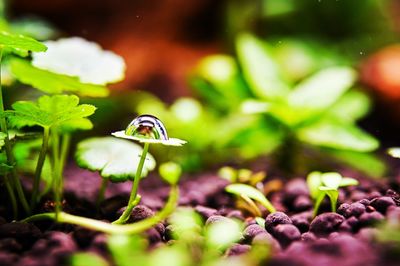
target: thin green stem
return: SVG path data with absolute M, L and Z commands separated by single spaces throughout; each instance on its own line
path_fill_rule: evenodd
M 58 179 L 58 193 L 60 200 L 61 202 L 63 197 L 64 183 L 64 178 L 63 176 L 64 168 L 68 154 L 69 150 L 71 137 L 70 134 L 63 134 L 62 137 L 61 149 L 60 153 L 58 169 L 58 175 L 57 173 Z M 60 206 L 61 208 L 61 203 Z
M 59 154 L 59 135 L 56 129 L 51 131 L 52 139 L 52 144 L 51 142 L 52 148 L 53 164 L 52 169 L 53 189 L 55 205 L 56 221 L 58 218 L 58 214 L 60 213 L 61 209 L 61 196 L 59 192 L 60 181 L 59 174 L 59 167 L 60 163 Z
M 1 131 L 6 135 L 4 139 L 5 145 L 5 150 L 8 164 L 13 167 L 11 171 L 12 180 L 12 184 L 13 184 L 15 188 L 20 201 L 26 213 L 30 214 L 30 210 L 29 205 L 27 201 L 15 168 L 15 162 L 10 141 L 9 136 L 6 119 L 4 115 L 3 115 L 5 110 L 4 106 L 1 79 L 1 69 L 2 53 L 3 51 L 0 47 L 0 123 Z
M 8 178 L 8 176 L 6 173 L 4 176 L 4 181 L 6 188 L 8 192 L 12 207 L 13 213 L 13 218 L 16 219 L 17 219 L 18 215 L 18 208 L 16 199 L 15 194 L 13 190 L 12 186 Z
M 112 223 L 117 224 L 124 224 L 128 220 L 133 208 L 137 205 L 138 202 L 136 202 L 137 195 L 139 183 L 141 178 L 142 172 L 146 157 L 149 147 L 150 143 L 145 143 L 136 173 L 133 184 L 130 196 L 127 207 L 121 216 L 117 220 Z
M 31 198 L 30 205 L 31 210 L 33 210 L 38 200 L 38 196 L 40 183 L 41 178 L 42 170 L 46 157 L 48 147 L 49 139 L 49 129 L 50 128 L 46 127 L 44 128 L 42 144 L 37 163 L 34 177 L 34 181 L 33 186 Z
M 69 214 L 62 212 L 59 213 L 57 219 L 55 213 L 45 213 L 34 215 L 22 220 L 22 222 L 31 222 L 43 220 L 48 219 L 55 220 L 61 223 L 66 223 L 78 225 L 89 229 L 98 231 L 110 234 L 135 234 L 140 233 L 152 227 L 158 223 L 164 220 L 174 211 L 176 207 L 178 202 L 179 192 L 178 186 L 174 185 L 171 189 L 168 201 L 165 206 L 162 210 L 151 217 L 132 224 L 118 225 L 120 224 L 112 224 L 93 219 Z
M 108 183 L 108 179 L 104 178 L 103 177 L 102 181 L 98 194 L 98 196 L 96 202 L 96 210 L 99 211 L 100 205 L 103 201 L 105 197 L 105 193 Z

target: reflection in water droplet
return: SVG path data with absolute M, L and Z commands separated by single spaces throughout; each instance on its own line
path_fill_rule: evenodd
M 135 118 L 128 126 L 125 131 L 125 134 L 129 136 L 135 136 L 144 137 L 152 139 L 168 140 L 168 137 L 166 129 L 163 124 L 159 119 L 154 116 L 150 115 L 142 115 Z

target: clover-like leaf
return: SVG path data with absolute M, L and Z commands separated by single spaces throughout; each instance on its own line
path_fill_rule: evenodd
M 8 51 L 19 55 L 24 56 L 28 55 L 29 50 L 30 51 L 37 52 L 43 52 L 47 50 L 47 46 L 40 42 L 39 42 L 32 38 L 22 35 L 18 35 L 14 34 L 4 31 L 0 31 L 0 46 Z
M 21 101 L 14 103 L 12 106 L 15 111 L 8 113 L 10 122 L 15 127 L 20 128 L 26 126 L 33 126 L 37 125 L 45 128 L 49 128 L 54 126 L 65 127 L 69 128 L 70 130 L 75 129 L 87 129 L 89 124 L 91 125 L 91 122 L 85 117 L 87 117 L 93 114 L 96 108 L 92 105 L 84 104 L 79 105 L 79 98 L 74 95 L 55 95 L 53 96 L 43 96 L 39 98 L 37 102 Z
M 159 139 L 153 139 L 144 137 L 134 136 L 127 135 L 124 130 L 121 131 L 113 132 L 112 135 L 118 138 L 128 139 L 137 141 L 143 143 L 158 144 L 162 144 L 168 146 L 180 146 L 185 145 L 186 141 L 180 139 L 174 138 L 168 138 L 167 140 Z
M 266 198 L 262 192 L 251 186 L 243 184 L 231 184 L 227 186 L 226 185 L 225 190 L 228 192 L 239 196 L 244 195 L 251 199 L 255 200 L 265 207 L 270 213 L 276 212 L 276 210 L 269 200 Z
M 80 167 L 94 171 L 99 171 L 101 176 L 109 179 L 113 182 L 122 182 L 134 178 L 140 159 L 142 152 L 141 146 L 129 141 L 110 137 L 98 137 L 84 140 L 78 144 L 75 156 L 77 162 Z M 142 177 L 146 176 L 148 172 L 154 169 L 156 164 L 154 158 L 149 154 L 147 154 L 142 173 Z
M 19 59 L 12 59 L 10 65 L 12 74 L 21 82 L 29 85 L 39 90 L 47 93 L 56 94 L 64 92 L 72 92 L 81 96 L 100 97 L 105 97 L 110 93 L 106 87 L 99 85 L 81 83 L 78 78 L 54 73 L 44 70 L 36 68 L 26 61 Z
M 316 199 L 320 193 L 319 188 L 322 184 L 321 178 L 321 174 L 322 173 L 314 171 L 316 172 L 312 172 L 308 175 L 306 180 L 307 182 L 308 190 L 309 188 L 311 198 Z
M 76 77 L 83 83 L 102 85 L 119 81 L 124 78 L 125 64 L 123 58 L 110 51 L 105 51 L 97 44 L 78 37 L 74 37 L 70 38 L 65 38 L 54 41 L 46 41 L 45 43 L 49 50 L 45 53 L 33 53 L 32 65 L 38 68 L 60 74 Z

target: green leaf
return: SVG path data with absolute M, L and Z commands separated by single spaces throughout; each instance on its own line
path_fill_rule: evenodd
M 356 73 L 353 69 L 346 67 L 334 67 L 325 69 L 315 74 L 309 78 L 303 81 L 293 89 L 288 98 L 289 105 L 299 109 L 301 108 L 314 110 L 317 111 L 321 111 L 327 109 L 339 99 L 353 84 L 356 78 Z
M 270 202 L 264 195 L 262 192 L 251 186 L 243 184 L 231 184 L 227 186 L 226 186 L 225 190 L 228 192 L 239 196 L 244 195 L 252 199 L 257 201 L 265 207 L 268 211 L 272 213 L 276 211 L 272 204 Z
M 57 95 L 53 96 L 43 96 L 38 99 L 37 103 L 33 102 L 23 101 L 16 102 L 12 106 L 15 112 L 9 113 L 9 120 L 12 125 L 18 128 L 25 126 L 32 126 L 37 125 L 43 127 L 51 127 L 55 126 L 66 127 L 70 129 L 80 129 L 84 128 L 82 124 L 88 125 L 88 123 L 92 123 L 85 117 L 87 117 L 93 114 L 96 108 L 92 105 L 84 104 L 79 105 L 79 98 L 74 95 Z
M 81 83 L 78 78 L 54 73 L 44 70 L 36 68 L 26 61 L 19 59 L 14 59 L 10 61 L 11 72 L 22 83 L 30 85 L 35 88 L 46 93 L 57 94 L 64 92 L 72 92 L 81 96 L 100 97 L 104 97 L 108 96 L 109 92 L 105 86 Z
M 182 169 L 180 165 L 173 162 L 167 162 L 160 165 L 159 169 L 159 173 L 162 178 L 171 185 L 176 185 L 178 182 L 180 178 L 182 173 Z
M 373 151 L 379 147 L 379 142 L 375 138 L 353 125 L 349 124 L 340 124 L 333 121 L 328 121 L 324 120 L 299 129 L 297 133 L 298 138 L 304 142 L 323 147 L 364 152 Z
M 307 185 L 310 192 L 310 194 L 311 198 L 316 199 L 320 193 L 319 187 L 322 185 L 321 177 L 322 173 L 320 172 L 311 172 L 307 177 Z
M 32 38 L 26 36 L 20 35 L 11 34 L 11 33 L 3 31 L 0 31 L 0 46 L 11 49 L 12 52 L 19 54 L 30 51 L 37 52 L 43 52 L 47 50 L 47 47 L 43 44 L 42 43 L 37 41 Z
M 345 122 L 354 122 L 363 117 L 367 114 L 370 108 L 371 102 L 368 96 L 364 93 L 360 91 L 354 90 L 350 90 L 341 97 L 328 111 L 328 115 L 334 117 L 340 121 Z
M 68 265 L 75 266 L 86 266 L 90 265 L 103 266 L 109 266 L 109 263 L 104 259 L 100 256 L 94 253 L 85 252 L 80 252 L 82 253 L 77 253 L 73 254 L 70 258 L 70 264 Z
M 321 176 L 321 180 L 324 185 L 328 188 L 330 189 L 337 190 L 340 185 L 342 178 L 342 177 L 339 173 L 333 172 L 329 172 L 327 173 L 323 173 Z
M 358 185 L 359 183 L 356 179 L 347 177 L 344 177 L 340 182 L 339 187 L 343 187 L 350 186 Z
M 108 178 L 113 182 L 123 182 L 129 179 L 133 179 L 136 173 L 137 167 L 139 163 L 142 152 L 142 147 L 130 141 L 111 137 L 100 137 L 98 138 L 90 138 L 80 142 L 77 147 L 75 157 L 77 162 L 80 167 L 94 171 L 99 171 L 101 176 L 104 178 Z M 154 169 L 156 164 L 154 158 L 148 153 L 143 167 L 142 176 L 143 177 L 147 176 L 148 172 Z
M 271 53 L 268 48 L 267 45 L 253 36 L 248 34 L 241 34 L 236 41 L 236 46 L 239 60 L 241 64 L 244 74 L 244 76 L 254 94 L 261 98 L 268 99 L 276 99 L 286 96 L 289 91 L 288 86 L 282 78 L 279 69 L 274 60 Z

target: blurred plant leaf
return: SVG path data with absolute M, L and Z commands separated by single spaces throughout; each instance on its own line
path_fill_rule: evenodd
M 78 143 L 75 155 L 77 163 L 80 167 L 94 171 L 99 171 L 101 176 L 109 179 L 113 182 L 123 182 L 129 179 L 133 179 L 136 173 L 137 167 L 139 163 L 142 152 L 141 146 L 130 141 L 125 140 L 112 137 L 100 137 L 96 138 L 90 138 Z M 156 165 L 154 158 L 149 154 L 147 154 L 142 173 L 142 177 L 146 176 L 148 172 L 154 169 Z
M 236 44 L 237 52 L 244 76 L 254 94 L 263 99 L 268 99 L 272 100 L 282 98 L 289 92 L 289 87 L 282 78 L 280 71 L 273 58 L 269 47 L 260 40 L 249 34 L 242 34 L 237 39 Z
M 368 96 L 364 93 L 360 91 L 356 90 L 351 90 L 346 93 L 335 103 L 329 108 L 327 116 L 332 116 L 339 120 L 343 122 L 354 122 L 363 117 L 367 114 L 370 108 L 371 102 Z
M 164 180 L 171 185 L 176 185 L 178 182 L 181 176 L 182 172 L 182 168 L 177 164 L 173 162 L 167 162 L 162 164 L 161 164 L 159 168 L 159 173 L 160 175 L 163 179 Z
M 316 111 L 321 111 L 327 109 L 337 101 L 353 84 L 356 78 L 356 72 L 352 69 L 348 67 L 332 67 L 320 71 L 313 75 L 296 86 L 290 94 L 288 99 L 289 105 L 297 109 L 310 109 Z
M 378 148 L 379 144 L 375 138 L 353 125 L 349 124 L 341 124 L 331 120 L 329 121 L 321 121 L 299 129 L 297 133 L 298 138 L 303 141 L 310 144 L 319 146 L 345 150 L 350 150 L 364 152 L 372 151 Z
M 90 265 L 103 266 L 109 266 L 109 263 L 104 259 L 100 256 L 94 253 L 86 252 L 81 252 L 79 253 L 75 253 L 69 258 L 70 266 L 86 266 Z
M 0 151 L 3 145 L 4 146 L 5 143 L 4 140 L 5 139 L 7 135 L 5 133 L 1 132 L 0 133 Z
M 14 34 L 4 31 L 0 31 L 0 46 L 4 47 L 8 52 L 14 53 L 21 56 L 27 56 L 29 51 L 38 52 L 43 52 L 47 50 L 47 47 L 43 44 L 41 42 L 37 41 L 32 38 L 22 35 L 18 35 Z
M 227 248 L 232 244 L 238 241 L 242 236 L 241 231 L 242 233 L 242 226 L 239 222 L 232 219 L 226 218 L 227 219 L 222 219 L 213 223 L 208 226 L 205 234 L 207 246 L 212 249 L 218 249 L 223 250 Z
M 12 106 L 15 111 L 8 113 L 10 122 L 14 127 L 20 128 L 26 126 L 33 126 L 37 125 L 43 127 L 64 126 L 72 129 L 73 125 L 77 127 L 73 129 L 82 129 L 82 123 L 87 125 L 92 123 L 85 117 L 87 117 L 93 114 L 96 108 L 91 105 L 83 104 L 79 105 L 79 98 L 74 95 L 60 95 L 48 96 L 46 95 L 39 98 L 37 102 L 21 101 L 14 103 Z
M 35 88 L 46 93 L 57 94 L 64 92 L 72 92 L 81 96 L 98 97 L 104 97 L 108 96 L 109 92 L 105 86 L 81 83 L 78 78 L 54 73 L 44 70 L 36 68 L 26 61 L 19 59 L 13 59 L 10 63 L 12 74 L 22 83 L 30 85 Z
M 270 202 L 264 195 L 262 192 L 255 188 L 251 186 L 244 184 L 231 184 L 227 186 L 226 186 L 225 190 L 230 193 L 234 194 L 238 196 L 244 195 L 250 198 L 251 199 L 255 200 L 265 207 L 270 213 L 272 213 L 276 211 L 272 204 Z

